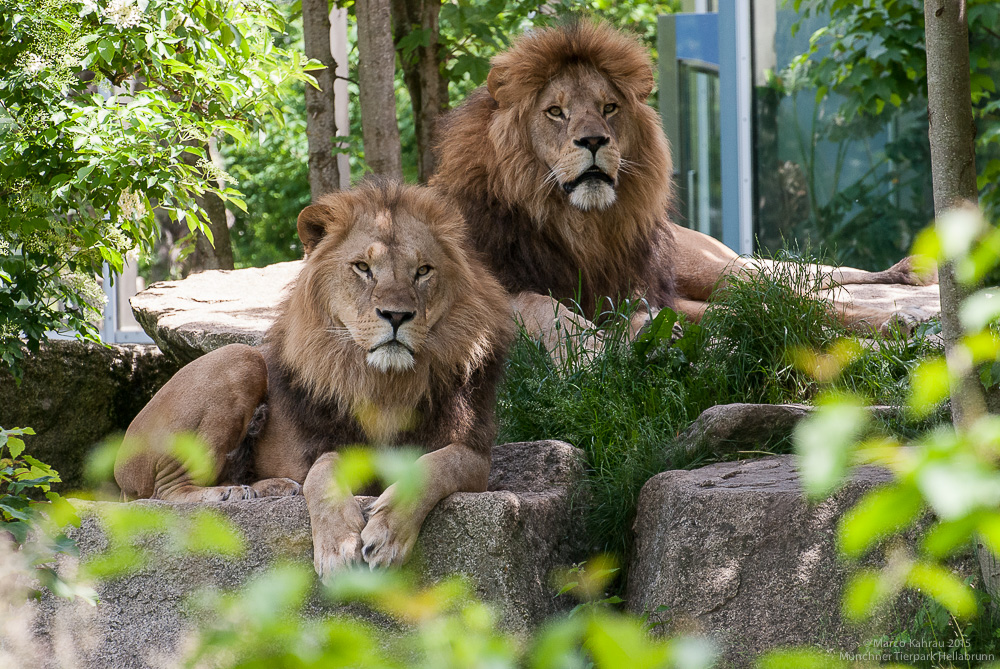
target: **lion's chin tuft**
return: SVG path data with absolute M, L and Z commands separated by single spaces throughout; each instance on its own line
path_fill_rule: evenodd
M 612 185 L 596 179 L 588 179 L 575 187 L 569 194 L 569 203 L 577 208 L 585 211 L 594 210 L 602 210 L 611 206 L 616 200 L 616 192 Z
M 404 371 L 414 368 L 414 357 L 412 352 L 402 345 L 391 343 L 383 345 L 368 353 L 366 359 L 368 364 L 382 372 L 397 371 Z

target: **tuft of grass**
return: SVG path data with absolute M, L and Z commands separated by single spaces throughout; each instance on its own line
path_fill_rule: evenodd
M 985 666 L 984 658 L 995 658 L 1000 652 L 1000 613 L 987 593 L 980 587 L 975 587 L 977 611 L 975 616 L 965 621 L 957 619 L 944 607 L 929 597 L 925 598 L 913 617 L 903 628 L 876 638 L 859 648 L 858 653 L 872 652 L 881 655 L 890 655 L 893 661 L 908 661 L 906 665 L 922 669 L 938 669 L 946 667 L 974 667 Z M 970 585 L 976 579 L 966 578 L 966 584 Z
M 787 261 L 767 277 L 738 274 L 729 277 L 726 286 L 717 290 L 702 322 L 706 337 L 697 376 L 710 395 L 705 400 L 715 404 L 734 402 L 777 403 L 803 400 L 813 391 L 813 379 L 793 364 L 790 354 L 796 350 L 825 349 L 846 333 L 829 305 L 808 296 L 820 288 L 820 279 L 810 277 L 804 262 Z
M 595 321 L 604 346 L 596 355 L 570 345 L 566 359 L 555 362 L 539 345 L 522 333 L 511 352 L 498 404 L 501 441 L 560 439 L 583 449 L 587 460 L 586 496 L 588 530 L 593 549 L 625 557 L 631 543 L 631 526 L 641 486 L 652 476 L 668 468 L 688 468 L 706 463 L 706 454 L 690 455 L 675 447 L 678 435 L 707 407 L 734 402 L 776 403 L 809 401 L 821 384 L 795 361 L 797 352 L 834 350 L 850 334 L 838 322 L 830 306 L 807 296 L 819 281 L 809 277 L 804 261 L 792 262 L 770 276 L 732 276 L 700 324 L 686 322 L 671 311 L 664 309 L 636 342 L 629 341 L 628 326 L 636 305 L 625 304 L 610 308 Z M 933 348 L 924 340 L 893 334 L 883 337 L 873 333 L 863 345 L 851 345 L 856 353 L 841 366 L 834 385 L 859 393 L 873 403 L 900 405 L 905 394 L 908 369 Z M 899 433 L 916 430 L 901 414 L 883 426 L 886 431 Z

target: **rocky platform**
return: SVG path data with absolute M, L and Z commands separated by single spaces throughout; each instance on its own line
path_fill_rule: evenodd
M 137 320 L 165 353 L 183 363 L 229 343 L 259 344 L 265 332 L 276 316 L 278 305 L 301 269 L 302 262 L 297 261 L 241 270 L 208 270 L 179 281 L 157 282 L 130 299 Z M 824 291 L 821 296 L 845 304 L 849 303 L 860 312 L 899 312 L 902 326 L 926 320 L 940 312 L 938 286 L 893 285 L 848 285 Z
M 882 620 L 874 624 L 885 629 L 852 627 L 840 617 L 843 587 L 851 567 L 840 560 L 835 545 L 836 523 L 867 491 L 890 480 L 889 472 L 871 467 L 860 468 L 840 490 L 823 502 L 809 503 L 802 490 L 793 456 L 778 456 L 749 461 L 721 463 L 690 471 L 669 471 L 656 475 L 643 486 L 634 523 L 635 545 L 629 571 L 627 604 L 636 613 L 650 612 L 659 633 L 683 631 L 707 634 L 719 642 L 729 663 L 748 667 L 761 652 L 784 646 L 815 646 L 831 650 L 853 651 L 882 632 L 903 629 L 898 620 Z M 913 612 L 902 601 L 895 609 L 900 617 Z
M 207 506 L 221 513 L 244 535 L 248 551 L 238 559 L 175 554 L 162 545 L 164 538 L 150 539 L 155 562 L 125 576 L 99 584 L 100 603 L 95 609 L 81 603 L 73 604 L 48 595 L 36 605 L 33 627 L 43 666 L 84 666 L 96 669 L 136 669 L 155 666 L 176 666 L 185 639 L 197 623 L 188 616 L 187 597 L 206 587 L 235 589 L 280 560 L 291 560 L 311 565 L 312 543 L 307 510 L 302 497 L 285 497 L 203 505 L 179 505 L 150 501 L 132 503 L 160 509 L 169 508 L 184 516 Z M 505 444 L 496 448 L 488 493 L 457 493 L 443 500 L 428 517 L 418 540 L 414 563 L 421 578 L 432 581 L 455 573 L 469 575 L 480 596 L 497 607 L 505 629 L 526 633 L 546 617 L 575 603 L 555 596 L 548 577 L 552 569 L 582 559 L 582 527 L 570 501 L 583 473 L 579 450 L 559 441 Z M 99 554 L 109 545 L 100 519 L 114 503 L 85 503 L 86 519 L 73 533 L 83 559 Z M 72 563 L 63 562 L 62 569 L 72 569 Z

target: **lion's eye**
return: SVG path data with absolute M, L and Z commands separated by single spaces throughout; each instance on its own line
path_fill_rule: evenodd
M 423 265 L 417 269 L 417 277 L 422 277 L 427 275 L 432 269 L 432 267 L 428 265 Z
M 546 109 L 546 113 L 550 116 L 555 118 L 559 118 L 563 117 L 563 110 L 558 105 L 553 105 Z
M 619 108 L 616 103 L 609 103 L 604 105 L 603 112 L 606 115 L 610 115 L 616 112 Z
M 368 264 L 362 261 L 354 263 L 354 267 L 360 274 L 370 275 L 370 268 Z

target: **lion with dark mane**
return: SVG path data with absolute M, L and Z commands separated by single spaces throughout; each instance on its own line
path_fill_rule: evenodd
M 713 291 L 733 272 L 765 273 L 775 265 L 772 261 L 740 257 L 713 238 L 671 223 L 672 173 L 669 149 L 656 111 L 645 103 L 656 82 L 647 52 L 635 39 L 599 22 L 580 21 L 567 26 L 529 31 L 493 60 L 487 83 L 442 120 L 437 143 L 439 168 L 430 185 L 452 196 L 464 209 L 474 243 L 489 260 L 529 329 L 550 332 L 554 308 L 563 319 L 575 317 L 549 300 L 578 300 L 584 316 L 592 317 L 604 296 L 616 300 L 641 297 L 655 310 L 669 305 L 693 318 L 700 318 Z M 888 283 L 920 285 L 937 279 L 918 276 L 909 257 L 883 273 L 812 265 L 810 271 L 826 285 Z M 883 327 L 893 314 L 852 310 L 849 305 L 841 309 L 845 321 Z
M 485 491 L 495 431 L 495 393 L 507 346 L 514 335 L 506 293 L 470 250 L 461 213 L 432 190 L 390 184 L 369 185 L 326 196 L 300 213 L 297 227 L 308 257 L 261 349 L 235 344 L 211 352 L 184 367 L 160 390 L 130 425 L 114 471 L 125 498 L 149 498 L 183 502 L 218 501 L 273 495 L 305 494 L 312 527 L 316 570 L 323 575 L 349 563 L 364 561 L 373 566 L 401 563 L 408 556 L 427 513 L 444 497 L 457 491 Z M 392 485 L 373 503 L 366 518 L 351 491 L 332 486 L 340 448 L 354 444 L 415 445 L 427 451 L 418 462 L 427 476 L 417 501 L 402 502 Z M 199 479 L 192 459 L 172 446 L 179 433 L 195 433 L 214 455 L 214 466 Z

